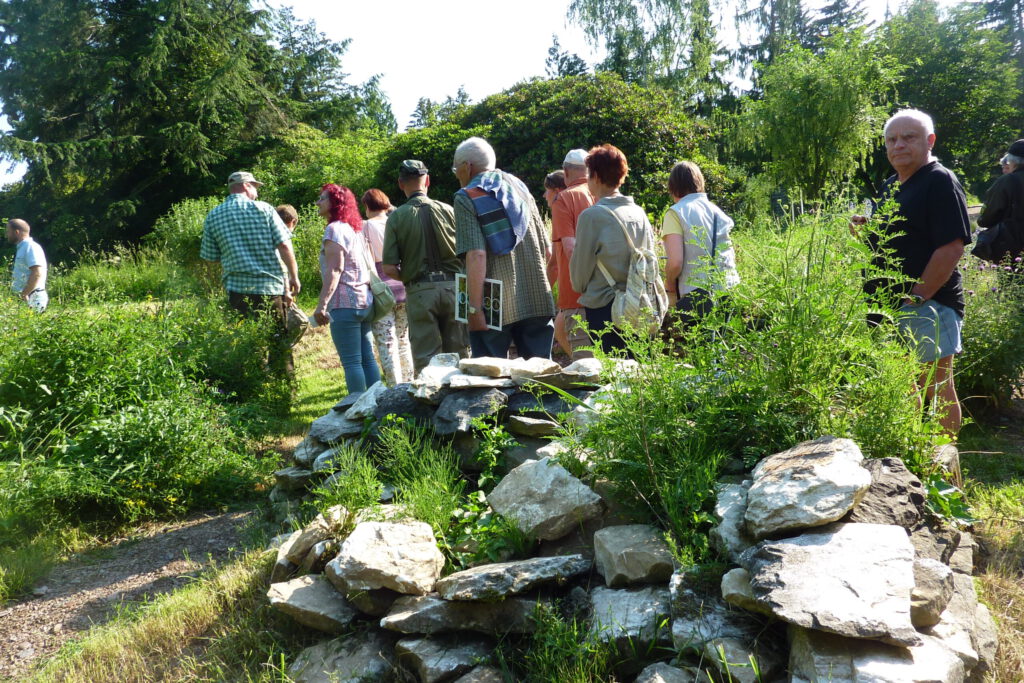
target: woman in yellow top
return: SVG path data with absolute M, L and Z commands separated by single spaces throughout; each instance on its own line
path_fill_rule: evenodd
M 676 312 L 675 318 L 687 327 L 711 310 L 715 299 L 739 283 L 734 251 L 729 234 L 735 222 L 706 197 L 704 176 L 697 165 L 687 160 L 676 164 L 670 173 L 668 189 L 674 203 L 665 213 L 662 226 L 662 237 L 667 259 L 665 271 L 665 289 Z

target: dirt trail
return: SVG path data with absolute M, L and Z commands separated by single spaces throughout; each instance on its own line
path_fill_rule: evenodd
M 17 680 L 39 659 L 53 654 L 65 642 L 78 636 L 92 625 L 103 623 L 112 617 L 122 605 L 145 600 L 183 585 L 213 560 L 222 561 L 240 548 L 240 532 L 254 512 L 246 511 L 194 517 L 179 523 L 157 525 L 141 530 L 137 536 L 118 540 L 97 551 L 88 553 L 59 566 L 37 584 L 33 595 L 0 607 L 0 679 Z

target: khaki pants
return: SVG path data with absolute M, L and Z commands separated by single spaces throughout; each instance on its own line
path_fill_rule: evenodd
M 469 356 L 468 328 L 466 324 L 455 321 L 455 285 L 454 280 L 439 282 L 422 282 L 406 285 L 406 307 L 409 329 L 409 340 L 413 357 L 414 366 L 417 373 L 428 364 L 431 358 L 438 353 L 457 353 L 464 358 Z
M 593 343 L 583 326 L 586 320 L 584 308 L 560 309 L 557 315 L 563 319 L 571 357 L 573 361 L 583 358 L 593 358 L 593 352 L 580 349 L 585 346 L 591 346 Z M 575 320 L 578 316 L 579 321 Z

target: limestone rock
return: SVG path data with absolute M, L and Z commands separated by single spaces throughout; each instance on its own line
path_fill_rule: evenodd
M 667 629 L 663 627 L 670 613 L 669 592 L 667 588 L 653 586 L 641 588 L 613 589 L 597 586 L 591 590 L 591 633 L 601 641 L 614 644 L 621 655 L 651 652 L 656 645 L 667 644 L 669 637 Z
M 506 411 L 510 415 L 519 415 L 541 419 L 555 420 L 559 415 L 572 412 L 579 404 L 565 399 L 561 396 L 553 393 L 545 393 L 538 395 L 524 391 L 513 393 L 509 398 Z M 581 401 L 585 401 L 594 392 L 573 389 L 566 392 L 571 396 Z
M 481 665 L 476 667 L 469 672 L 457 679 L 454 683 L 505 683 L 505 680 L 500 670 L 494 667 Z
M 272 607 L 286 614 L 299 623 L 324 632 L 336 634 L 342 633 L 357 613 L 322 575 L 312 575 L 299 577 L 286 582 L 272 584 L 267 594 Z
M 379 622 L 382 628 L 403 633 L 416 633 L 429 634 L 453 631 L 473 631 L 486 634 L 529 633 L 536 629 L 532 617 L 537 604 L 535 600 L 514 597 L 494 602 L 456 601 L 443 600 L 433 594 L 424 596 L 407 596 L 397 599 L 390 612 Z
M 990 672 L 994 669 L 998 647 L 997 630 L 996 625 L 987 606 L 978 602 L 975 613 L 974 630 L 972 634 L 972 640 L 979 659 L 978 664 L 971 672 L 971 679 L 980 681 L 986 673 Z
M 709 662 L 723 680 L 730 680 L 736 683 L 759 683 L 766 680 L 773 680 L 774 675 L 781 669 L 782 660 L 774 651 L 751 645 L 747 640 L 735 638 L 718 638 L 704 644 L 704 661 Z
M 294 537 L 289 539 L 289 547 L 286 553 L 287 559 L 296 564 L 301 564 L 313 546 L 322 541 L 328 540 L 334 536 L 339 527 L 334 527 L 323 515 L 319 515 Z M 341 507 L 341 515 L 347 519 L 347 513 Z
M 446 638 L 409 638 L 399 641 L 394 648 L 399 664 L 413 673 L 420 683 L 437 683 L 450 680 L 469 671 L 493 651 L 493 645 L 484 639 Z
M 390 639 L 380 633 L 370 632 L 364 635 L 349 636 L 321 642 L 302 651 L 288 669 L 288 677 L 296 683 L 384 683 L 390 681 L 394 663 L 394 648 Z
M 932 456 L 932 460 L 941 466 L 945 471 L 951 475 L 952 482 L 955 486 L 963 488 L 963 480 L 960 463 L 959 452 L 957 448 L 954 444 L 945 444 L 936 448 Z
M 409 418 L 419 423 L 428 423 L 432 418 L 435 410 L 433 406 L 418 401 L 411 396 L 413 389 L 411 383 L 403 383 L 389 388 L 378 397 L 374 417 L 378 422 L 388 415 L 395 415 Z
M 952 554 L 949 560 L 949 565 L 952 570 L 956 572 L 969 575 L 973 575 L 974 571 L 974 556 L 977 545 L 972 534 L 968 532 L 960 532 L 960 538 L 955 551 Z
M 316 543 L 309 551 L 299 566 L 301 572 L 307 574 L 322 574 L 328 562 L 335 557 L 340 546 L 335 539 L 331 538 Z
M 302 535 L 303 530 L 296 530 L 287 536 L 277 547 L 277 563 L 289 562 L 295 566 L 299 563 L 290 560 L 289 555 L 294 554 L 300 561 L 304 557 L 304 553 L 293 553 L 293 548 L 295 544 Z
M 347 437 L 357 436 L 361 434 L 364 426 L 363 420 L 349 420 L 340 413 L 332 410 L 330 412 L 314 421 L 310 427 L 309 436 L 326 444 L 335 443 L 343 440 Z
M 475 357 L 471 358 L 461 359 L 459 363 L 459 368 L 461 372 L 470 375 L 489 378 L 508 378 L 511 374 L 511 367 L 512 361 L 506 358 L 490 357 Z
M 951 683 L 962 683 L 964 679 L 964 666 L 956 655 L 934 638 L 923 636 L 921 645 L 909 648 L 895 647 L 874 641 L 853 639 L 819 631 L 791 626 L 790 633 L 791 643 L 789 669 L 794 683 Z
M 757 600 L 771 609 L 779 619 L 805 627 L 828 631 L 851 637 L 876 639 L 893 644 L 908 646 L 917 645 L 921 640 L 910 622 L 910 595 L 913 588 L 913 549 L 904 530 L 896 526 L 867 524 L 834 524 L 817 532 L 778 541 L 763 541 L 743 554 L 744 566 L 751 573 L 751 587 Z
M 513 470 L 499 483 L 488 497 L 488 502 L 498 513 L 514 521 L 520 530 L 533 537 L 545 540 L 553 540 L 565 535 L 581 522 L 600 515 L 603 509 L 600 497 L 562 467 L 548 458 L 527 462 Z
M 597 570 L 603 576 L 608 587 L 614 587 L 650 583 L 665 583 L 672 574 L 674 567 L 671 553 L 660 530 L 650 525 L 634 524 L 606 527 L 597 531 L 593 540 Z
M 753 483 L 748 491 L 745 518 L 748 530 L 757 540 L 795 530 L 823 525 L 840 519 L 861 500 L 871 483 L 871 474 L 862 466 L 863 456 L 857 446 L 852 440 L 826 436 L 797 445 L 789 450 L 764 458 L 752 471 Z
M 946 608 L 941 615 L 939 623 L 921 631 L 938 639 L 947 647 L 957 654 L 964 664 L 966 672 L 974 669 L 979 661 L 979 655 L 975 647 L 973 635 L 978 603 L 972 577 L 953 572 L 954 587 L 953 594 Z
M 332 409 L 343 414 L 355 404 L 361 396 L 363 392 L 352 392 L 344 397 L 335 404 Z
M 327 446 L 317 440 L 307 436 L 306 438 L 297 445 L 293 452 L 292 458 L 296 465 L 304 467 L 308 467 L 320 453 L 327 449 Z
M 938 623 L 943 612 L 951 599 L 954 589 L 953 570 L 935 559 L 917 558 L 914 564 L 914 573 L 915 585 L 911 595 L 911 618 L 914 626 L 920 628 L 934 625 Z
M 515 444 L 505 449 L 504 454 L 504 462 L 505 466 L 509 471 L 528 461 L 541 459 L 546 456 L 539 455 L 539 451 L 547 446 L 550 442 L 546 440 L 527 437 L 520 437 Z
M 460 374 L 457 367 L 438 365 L 428 365 L 422 369 L 416 379 L 412 382 L 411 391 L 413 397 L 422 402 L 432 405 L 438 405 L 447 394 L 446 390 L 449 386 L 449 381 L 452 376 Z
M 747 492 L 751 482 L 747 481 L 742 484 L 729 484 L 719 485 L 714 512 L 715 517 L 719 520 L 719 524 L 710 531 L 711 542 L 734 562 L 738 563 L 740 555 L 756 541 L 747 532 L 745 519 Z
M 899 458 L 882 458 L 864 460 L 864 466 L 871 474 L 871 484 L 861 501 L 842 519 L 846 522 L 888 524 L 893 524 L 909 529 L 916 527 L 922 520 L 925 507 L 926 493 L 920 480 L 910 472 Z
M 562 428 L 559 423 L 554 421 L 527 417 L 523 416 L 514 415 L 509 418 L 507 425 L 507 429 L 512 433 L 520 436 L 535 437 L 539 437 L 554 436 L 560 433 Z
M 350 420 L 357 421 L 361 421 L 366 418 L 371 418 L 375 416 L 377 405 L 377 400 L 387 389 L 387 385 L 381 380 L 376 383 L 360 394 L 358 398 L 350 408 L 345 412 L 345 417 Z
M 602 369 L 602 361 L 592 358 L 585 358 L 576 361 L 565 367 L 550 374 L 538 375 L 534 379 L 539 382 L 562 389 L 595 388 L 599 386 Z
M 449 377 L 449 386 L 453 389 L 508 388 L 514 387 L 515 383 L 510 378 L 496 377 L 487 377 L 475 375 L 458 373 Z
M 472 427 L 472 419 L 489 416 L 495 414 L 504 406 L 508 399 L 508 395 L 499 389 L 471 389 L 453 393 L 445 397 L 440 403 L 434 417 L 434 424 L 435 432 L 440 435 L 451 435 L 457 432 L 468 432 Z
M 275 471 L 274 474 L 276 485 L 285 491 L 293 492 L 296 491 L 304 491 L 308 486 L 313 476 L 313 472 L 307 468 L 294 466 Z
M 651 665 L 642 670 L 633 683 L 698 683 L 697 677 L 690 671 L 668 665 L 662 662 Z
M 728 603 L 745 610 L 769 616 L 772 614 L 770 608 L 758 601 L 754 595 L 750 583 L 750 574 L 747 570 L 740 568 L 735 568 L 726 573 L 723 577 L 721 583 L 722 598 Z
M 494 600 L 525 592 L 541 584 L 559 582 L 588 571 L 591 567 L 591 561 L 580 555 L 541 557 L 518 561 L 482 565 L 452 574 L 439 580 L 436 587 L 440 596 L 446 600 Z
M 672 614 L 672 640 L 677 652 L 701 654 L 707 642 L 722 638 L 735 638 L 750 641 L 755 640 L 765 632 L 765 621 L 746 611 L 731 608 L 717 596 L 703 592 L 686 572 L 675 572 L 669 581 Z
M 557 362 L 550 359 L 539 357 L 534 357 L 529 359 L 518 358 L 512 361 L 509 374 L 513 381 L 518 385 L 522 385 L 529 384 L 536 377 L 561 372 L 561 367 Z
M 927 519 L 910 531 L 910 538 L 917 556 L 923 558 L 935 559 L 946 564 L 950 563 L 953 553 L 957 548 L 961 538 L 961 532 L 951 526 Z
M 344 583 L 349 591 L 389 588 L 400 593 L 421 595 L 431 591 L 444 565 L 444 558 L 437 546 L 430 525 L 420 522 L 391 523 L 387 522 L 361 522 L 344 542 L 338 555 L 330 564 L 334 572 Z

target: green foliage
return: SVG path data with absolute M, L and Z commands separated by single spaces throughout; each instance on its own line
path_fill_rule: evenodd
M 270 404 L 281 402 L 280 384 L 267 379 L 258 352 L 266 347 L 266 336 L 257 323 L 227 324 L 219 308 L 188 302 L 156 308 L 113 306 L 86 314 L 79 310 L 66 314 L 53 307 L 45 316 L 33 315 L 26 307 L 0 301 L 0 324 L 6 332 L 6 343 L 0 353 L 0 404 L 6 407 L 2 424 L 7 435 L 0 443 L 0 544 L 14 540 L 17 528 L 64 520 L 118 522 L 179 513 L 238 498 L 241 492 L 252 489 L 267 465 L 244 451 L 240 431 L 230 420 L 231 405 L 226 400 L 244 398 Z
M 984 9 L 977 4 L 963 3 L 943 14 L 934 0 L 913 0 L 897 15 L 884 24 L 877 38 L 880 51 L 904 67 L 897 89 L 900 101 L 929 113 L 934 119 L 937 136 L 934 152 L 946 165 L 957 170 L 965 186 L 979 193 L 988 183 L 995 158 L 1006 149 L 1007 142 L 1019 137 L 1021 115 L 1017 103 L 1021 65 L 1011 57 L 1011 46 L 1006 36 L 984 26 Z M 882 172 L 889 167 L 881 163 Z
M 504 451 L 517 443 L 516 439 L 502 426 L 494 418 L 475 418 L 472 423 L 480 442 L 474 457 L 477 462 L 482 468 L 477 478 L 477 486 L 485 492 L 489 492 L 499 480 L 498 471 L 504 463 Z
M 399 418 L 379 430 L 378 456 L 384 479 L 396 486 L 396 500 L 413 518 L 430 524 L 443 544 L 448 535 L 453 513 L 459 506 L 465 483 L 460 476 L 457 457 L 449 445 L 440 446 L 432 442 L 428 429 Z
M 352 513 L 378 504 L 383 489 L 377 469 L 369 459 L 354 447 L 345 445 L 336 448 L 333 457 L 331 472 L 335 475 L 332 483 L 322 485 L 313 490 L 313 495 L 318 509 L 321 513 L 336 505 L 341 505 Z
M 615 482 L 615 492 L 628 507 L 651 516 L 670 532 L 680 554 L 699 562 L 709 559 L 706 534 L 712 522 L 709 512 L 721 458 L 743 458 L 749 466 L 762 457 L 825 434 L 853 438 L 867 457 L 901 457 L 922 476 L 930 470 L 929 454 L 938 430 L 907 392 L 916 380 L 917 366 L 896 339 L 892 324 L 873 330 L 864 322 L 869 309 L 861 290 L 862 273 L 872 255 L 848 235 L 845 216 L 821 217 L 805 216 L 778 226 L 761 221 L 735 237 L 742 282 L 702 325 L 683 334 L 681 349 L 685 363 L 670 354 L 661 339 L 631 343 L 641 367 L 622 378 L 622 388 L 599 398 L 612 407 L 583 437 L 594 454 L 590 462 L 595 476 Z
M 74 266 L 66 270 L 56 267 L 49 269 L 48 288 L 54 305 L 63 306 L 126 301 L 151 301 L 155 299 L 170 300 L 202 294 L 202 284 L 167 257 L 164 252 L 150 247 L 133 248 L 118 246 L 106 255 L 90 251 L 82 255 Z
M 387 128 L 389 112 L 374 81 L 355 89 L 344 84 L 339 59 L 344 46 L 327 39 L 312 26 L 243 1 L 219 0 L 198 4 L 187 0 L 42 2 L 35 0 L 16 0 L 2 4 L 0 21 L 6 28 L 1 47 L 0 100 L 12 131 L 0 137 L 0 154 L 28 164 L 28 170 L 17 191 L 0 196 L 4 214 L 29 216 L 55 258 L 86 245 L 137 239 L 173 204 L 186 197 L 207 195 L 221 188 L 228 173 L 251 163 L 253 157 L 296 121 L 307 120 L 330 129 L 346 130 L 367 121 Z
M 796 46 L 775 59 L 761 74 L 762 99 L 747 101 L 744 130 L 768 151 L 771 161 L 769 168 L 780 184 L 799 190 L 809 199 L 818 200 L 848 179 L 859 164 L 863 164 L 869 151 L 880 143 L 879 131 L 886 115 L 896 72 L 888 61 L 879 57 L 861 31 L 828 38 L 820 55 Z
M 453 566 L 458 570 L 466 569 L 484 563 L 495 563 L 525 556 L 535 543 L 516 526 L 514 522 L 496 513 L 490 508 L 482 491 L 477 491 L 468 495 L 466 501 L 458 508 L 453 511 L 451 530 L 446 536 L 448 543 L 443 549 L 449 557 Z
M 1024 386 L 1024 354 L 1020 353 L 1024 345 L 1024 277 L 1005 269 L 1021 266 L 1009 263 L 998 266 L 986 263 L 973 257 L 968 257 L 964 269 L 964 288 L 967 293 L 967 305 L 963 333 L 963 354 L 956 361 L 956 380 L 961 397 L 983 397 L 998 406 L 1008 405 L 1013 395 Z
M 560 614 L 556 606 L 538 603 L 534 617 L 536 629 L 521 648 L 514 648 L 509 644 L 497 650 L 500 664 L 513 680 L 520 680 L 526 683 L 588 683 L 601 680 L 612 680 L 613 668 L 617 655 L 613 644 L 602 642 L 590 629 L 586 620 L 575 616 L 565 616 Z

